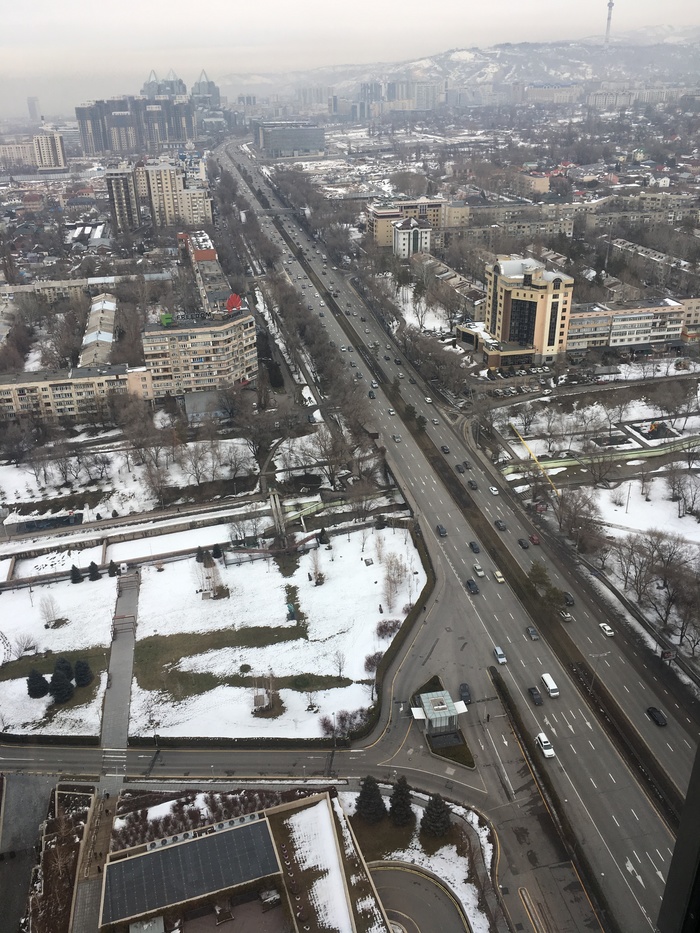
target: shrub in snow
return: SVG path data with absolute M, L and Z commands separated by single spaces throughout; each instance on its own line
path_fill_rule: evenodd
M 203 563 L 204 561 L 204 553 L 202 548 L 198 546 L 196 553 L 196 562 L 199 563 Z
M 73 678 L 73 669 L 70 661 L 63 657 L 59 657 L 54 664 L 54 672 L 62 672 L 70 682 Z
M 370 823 L 377 823 L 384 819 L 386 815 L 386 807 L 376 780 L 373 776 L 369 775 L 361 781 L 361 788 L 357 799 L 356 810 L 357 815 Z
M 449 831 L 451 826 L 450 815 L 450 811 L 448 806 L 439 794 L 431 795 L 426 806 L 421 819 L 420 828 L 421 833 L 438 838 L 445 836 Z
M 118 575 L 118 569 L 114 561 L 115 560 L 110 560 L 108 571 L 108 576 L 111 577 Z
M 409 825 L 414 822 L 415 816 L 411 804 L 411 788 L 403 774 L 399 778 L 393 790 L 390 801 L 390 819 L 395 826 L 400 827 Z
M 73 584 L 79 583 L 83 581 L 83 576 L 81 572 L 76 565 L 72 565 L 71 570 L 70 577 Z
M 222 553 L 221 548 L 218 543 L 213 546 L 212 551 L 212 557 L 216 559 L 220 559 L 222 557 Z
M 27 678 L 27 687 L 29 698 L 40 698 L 46 696 L 49 690 L 49 684 L 45 677 L 33 668 Z
M 89 566 L 88 573 L 90 581 L 95 581 L 100 579 L 101 575 L 97 566 L 93 560 Z
M 61 670 L 56 670 L 53 675 L 49 687 L 49 691 L 55 703 L 64 703 L 69 701 L 74 695 L 74 687 L 72 683 Z
M 86 687 L 93 681 L 94 676 L 88 663 L 82 659 L 76 660 L 74 672 L 76 687 Z

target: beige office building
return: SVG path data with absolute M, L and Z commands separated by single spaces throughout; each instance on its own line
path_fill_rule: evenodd
M 537 260 L 508 256 L 499 256 L 496 262 L 486 266 L 487 293 L 485 319 L 487 329 L 497 343 L 504 349 L 515 351 L 530 351 L 534 362 L 551 361 L 566 350 L 574 282 L 573 278 L 560 272 L 550 272 Z

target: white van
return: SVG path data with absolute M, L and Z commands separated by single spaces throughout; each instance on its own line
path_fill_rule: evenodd
M 547 692 L 550 697 L 559 697 L 559 690 L 556 684 L 550 674 L 544 673 L 541 677 L 541 681 Z

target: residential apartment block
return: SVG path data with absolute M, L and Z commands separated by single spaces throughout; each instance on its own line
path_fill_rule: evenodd
M 186 95 L 178 96 L 135 97 L 127 96 L 90 102 L 75 108 L 83 151 L 87 155 L 111 153 L 127 156 L 145 152 L 159 153 L 165 150 L 178 151 L 189 141 L 197 138 L 193 103 Z
M 254 320 L 247 308 L 242 308 L 237 314 L 222 314 L 210 319 L 191 321 L 174 321 L 170 315 L 163 315 L 158 323 L 147 325 L 143 338 L 145 364 L 152 378 L 153 397 L 157 400 L 190 392 L 218 389 L 228 384 L 247 383 L 254 380 L 257 374 L 256 330 Z
M 521 348 L 531 350 L 535 361 L 551 361 L 566 350 L 574 281 L 572 277 L 559 272 L 550 272 L 536 260 L 505 256 L 499 256 L 496 262 L 485 267 L 487 290 L 485 317 L 487 329 L 497 343 L 510 345 L 512 349 Z
M 106 179 L 112 217 L 117 229 L 121 232 L 135 229 L 142 224 L 142 202 L 148 203 L 153 224 L 159 227 L 183 224 L 190 226 L 212 224 L 212 197 L 203 171 L 192 169 L 187 171 L 180 161 L 162 159 L 155 161 L 134 163 L 123 162 L 107 169 Z
M 149 400 L 153 398 L 151 375 L 144 367 L 130 368 L 125 363 L 113 366 L 76 368 L 71 370 L 27 372 L 0 375 L 0 420 L 13 420 L 18 417 L 31 416 L 44 421 L 54 421 L 64 417 L 77 418 L 99 410 L 100 406 L 114 397 L 130 394 Z
M 448 202 L 441 198 L 420 197 L 415 199 L 405 198 L 386 201 L 369 203 L 366 208 L 367 222 L 368 231 L 373 238 L 377 246 L 393 247 L 394 239 L 394 222 L 409 218 L 425 221 L 435 230 L 443 226 L 443 213 Z
M 67 171 L 67 165 L 63 136 L 58 133 L 44 133 L 36 135 L 29 141 L 0 145 L 0 168 L 10 168 L 18 165 L 35 166 L 41 172 L 48 172 Z
M 134 167 L 131 163 L 123 162 L 118 165 L 108 167 L 105 176 L 113 225 L 116 232 L 124 233 L 138 229 L 141 225 L 141 211 Z
M 682 302 L 669 299 L 661 299 L 635 302 L 594 303 L 574 306 L 570 316 L 566 351 L 574 353 L 602 347 L 623 351 L 644 352 L 665 351 L 681 347 L 685 316 L 685 309 Z

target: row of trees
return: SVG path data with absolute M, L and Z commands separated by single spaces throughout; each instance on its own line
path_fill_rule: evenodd
M 50 694 L 56 704 L 66 703 L 73 698 L 76 687 L 80 688 L 89 686 L 94 677 L 88 662 L 82 659 L 76 660 L 74 667 L 66 658 L 60 657 L 55 662 L 52 676 L 49 680 L 35 668 L 31 670 L 27 678 L 27 691 L 30 698 L 42 698 Z
M 371 774 L 362 780 L 355 811 L 359 817 L 370 824 L 378 824 L 387 817 L 387 809 L 377 781 Z M 441 839 L 451 831 L 451 813 L 449 807 L 439 793 L 430 796 L 422 814 L 420 825 L 420 833 Z M 415 821 L 411 800 L 412 789 L 403 775 L 398 778 L 392 792 L 389 804 L 388 816 L 393 825 L 400 828 L 413 825 Z

